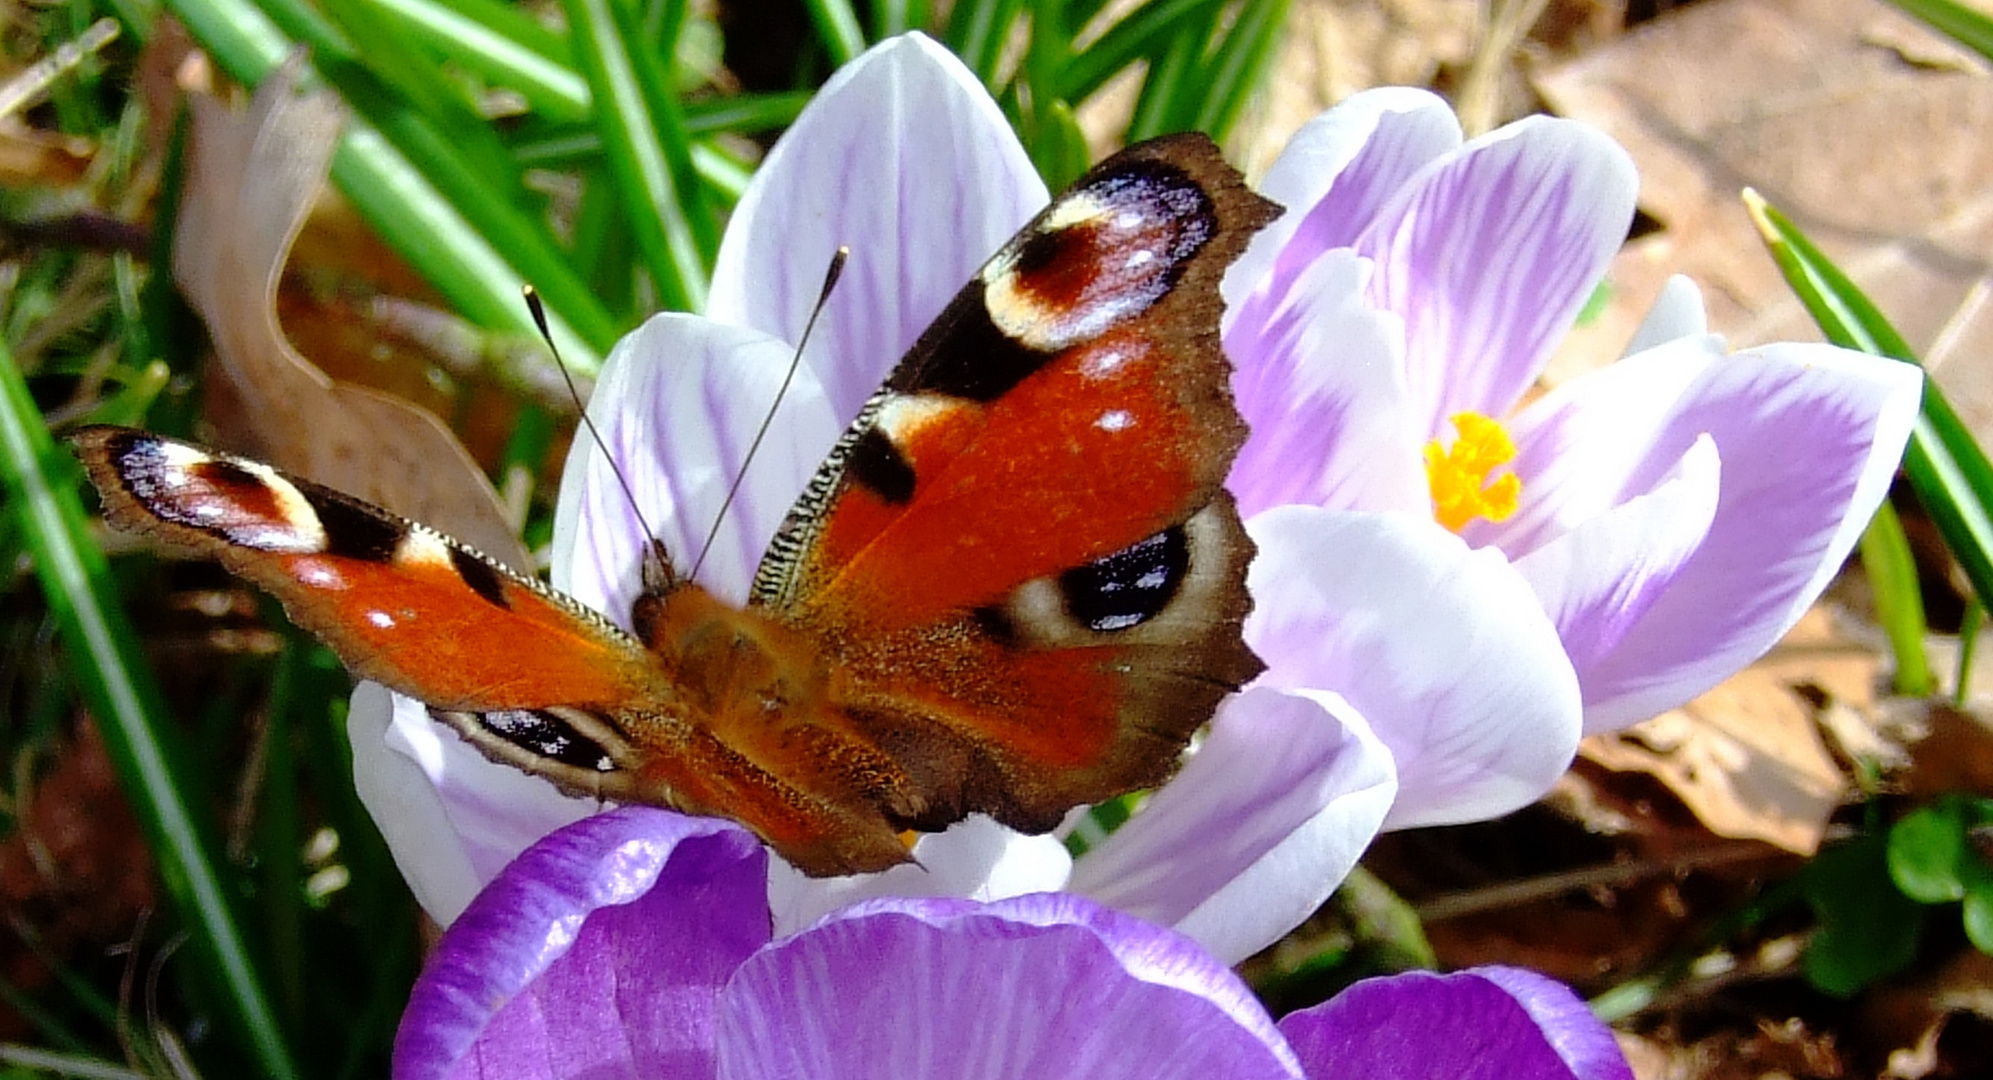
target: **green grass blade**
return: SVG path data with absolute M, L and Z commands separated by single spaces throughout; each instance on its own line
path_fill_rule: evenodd
M 1993 59 L 1993 20 L 1987 14 L 1951 0 L 1891 0 L 1902 10 L 1921 19 L 1986 58 Z
M 804 4 L 820 39 L 828 50 L 832 63 L 840 66 L 854 59 L 864 51 L 866 43 L 859 21 L 848 0 L 804 0 Z
M 1160 54 L 1152 58 L 1124 139 L 1130 143 L 1152 138 L 1177 129 L 1176 102 L 1203 84 L 1196 67 L 1201 45 L 1194 35 L 1182 35 L 1169 40 Z
M 1161 54 L 1175 37 L 1195 36 L 1185 31 L 1185 25 L 1214 25 L 1224 0 L 1162 0 L 1144 5 L 1116 23 L 1076 57 L 1066 71 L 1057 97 L 1070 102 L 1080 103 L 1098 91 L 1110 79 L 1132 63 Z
M 1982 604 L 1993 596 L 1993 467 L 1934 382 L 1926 379 L 1921 413 L 1904 457 L 1904 469 L 1916 493 L 1968 577 Z M 1905 341 L 1855 285 L 1784 216 L 1754 192 L 1746 190 L 1744 200 L 1782 273 L 1829 340 L 1837 344 L 1910 363 L 1917 361 Z
M 1885 499 L 1859 541 L 1864 568 L 1873 591 L 1878 616 L 1889 640 L 1895 663 L 1894 686 L 1897 693 L 1921 698 L 1933 692 L 1935 685 L 1924 646 L 1927 626 L 1916 566 L 1910 545 L 1894 507 Z
M 952 49 L 987 87 L 995 88 L 998 64 L 1010 29 L 1022 7 L 1022 0 L 968 0 L 967 4 L 958 6 L 949 17 L 949 43 Z
M 537 333 L 520 297 L 520 288 L 530 279 L 544 296 L 563 355 L 578 372 L 592 373 L 622 330 L 573 274 L 541 230 L 525 227 L 512 231 L 535 237 L 518 247 L 506 230 L 489 236 L 438 189 L 371 122 L 350 120 L 331 168 L 334 180 L 380 235 L 463 314 L 481 325 L 532 335 Z M 232 78 L 246 85 L 257 86 L 294 46 L 273 21 L 246 0 L 168 0 L 171 9 Z M 488 211 L 497 217 L 514 213 L 508 205 Z M 468 164 L 461 170 L 475 178 Z
M 165 715 L 160 695 L 150 678 L 133 631 L 110 598 L 114 593 L 105 559 L 89 537 L 86 514 L 72 485 L 55 478 L 75 474 L 69 454 L 53 445 L 10 353 L 0 344 L 0 470 L 13 512 L 19 516 L 49 607 L 72 658 L 82 695 L 98 722 L 178 911 L 198 946 L 194 951 L 263 1076 L 287 1080 L 299 1076 L 217 868 L 225 865 L 182 780 L 173 743 L 159 738 L 153 718 Z
M 578 61 L 597 101 L 597 127 L 602 139 L 609 175 L 621 191 L 627 221 L 665 307 L 695 312 L 703 309 L 708 268 L 688 213 L 699 213 L 698 205 L 682 203 L 680 192 L 697 190 L 682 181 L 692 175 L 690 168 L 678 169 L 660 129 L 662 111 L 670 108 L 664 75 L 655 56 L 638 33 L 634 13 L 623 0 L 566 0 L 564 8 L 573 29 Z M 689 146 L 677 147 L 689 167 Z
M 588 83 L 576 69 L 566 40 L 512 7 L 487 0 L 358 0 L 376 8 L 384 22 L 393 23 L 423 45 L 490 82 L 517 91 L 537 113 L 554 120 L 585 121 L 592 113 Z
M 1965 709 L 1969 698 L 1971 675 L 1979 638 L 1986 619 L 1986 605 L 1976 598 L 1968 598 L 1962 618 L 1959 633 L 1959 653 L 1954 675 L 1954 706 Z
M 1287 21 L 1289 0 L 1247 0 L 1216 54 L 1204 64 L 1211 74 L 1199 109 L 1187 127 L 1207 132 L 1220 141 L 1226 141 L 1248 103 L 1263 83 L 1277 53 L 1280 34 Z

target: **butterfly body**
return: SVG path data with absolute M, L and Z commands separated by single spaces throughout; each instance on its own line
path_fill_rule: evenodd
M 1251 545 L 1221 484 L 1246 431 L 1232 404 L 1217 335 L 1219 277 L 1274 208 L 1247 190 L 1206 139 L 1181 136 L 1133 147 L 1088 173 L 992 258 L 925 332 L 833 449 L 771 542 L 744 608 L 660 568 L 628 614 L 629 630 L 429 529 L 267 466 L 129 429 L 87 428 L 74 439 L 113 523 L 207 553 L 281 598 L 295 621 L 324 639 L 356 673 L 417 699 L 489 757 L 541 775 L 572 792 L 740 819 L 803 871 L 819 875 L 875 870 L 908 860 L 901 832 L 938 829 L 978 811 L 1027 832 L 1052 829 L 1068 810 L 1167 779 L 1191 732 L 1260 667 L 1240 638 Z

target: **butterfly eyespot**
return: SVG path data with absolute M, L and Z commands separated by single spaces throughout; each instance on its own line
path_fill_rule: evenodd
M 1075 622 L 1097 632 L 1107 633 L 1132 629 L 1161 613 L 1174 598 L 1188 570 L 1190 559 L 1189 543 L 1181 527 L 1173 527 L 1087 565 L 1061 573 L 1058 583 L 1066 609 Z
M 582 735 L 571 723 L 550 711 L 526 710 L 499 710 L 475 714 L 477 724 L 493 736 L 539 758 L 575 768 L 607 773 L 616 769 L 613 758 L 601 745 Z

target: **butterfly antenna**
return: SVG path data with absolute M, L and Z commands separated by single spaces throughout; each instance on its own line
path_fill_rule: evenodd
M 749 467 L 770 428 L 780 404 L 785 397 L 799 368 L 808 340 L 844 268 L 850 252 L 848 246 L 839 246 L 830 261 L 820 293 L 812 309 L 797 343 L 788 368 L 777 392 L 745 454 L 719 511 L 692 566 L 691 576 L 695 577 L 716 540 L 720 528 L 739 491 Z
M 646 520 L 630 484 L 592 419 L 569 369 L 560 354 L 552 336 L 541 298 L 533 286 L 528 284 L 523 287 L 523 295 L 536 326 L 554 359 L 557 367 L 576 406 L 581 423 L 608 463 L 624 494 L 629 507 L 650 542 L 642 572 L 646 592 L 660 592 L 670 585 L 672 578 L 670 567 L 663 552 L 661 542 Z

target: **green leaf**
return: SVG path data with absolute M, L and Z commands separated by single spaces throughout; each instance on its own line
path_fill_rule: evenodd
M 1237 19 L 1206 66 L 1211 73 L 1202 107 L 1188 127 L 1212 134 L 1217 140 L 1225 141 L 1252 98 L 1264 82 L 1273 61 L 1289 9 L 1288 0 L 1245 0 Z
M 1860 540 L 1860 553 L 1880 620 L 1889 639 L 1895 664 L 1894 687 L 1898 694 L 1921 697 L 1931 694 L 1936 686 L 1923 645 L 1927 628 L 1919 579 L 1911 547 L 1893 505 L 1884 500 Z
M 1904 468 L 1914 490 L 1983 602 L 1993 598 L 1993 478 L 1993 467 L 1935 383 L 1925 380 L 1922 411 L 1905 453 Z M 1782 214 L 1748 189 L 1743 197 L 1771 253 L 1792 288 L 1832 343 L 1915 364 L 1917 359 L 1894 328 L 1849 279 Z
M 1966 855 L 1964 810 L 1958 799 L 1946 799 L 1913 811 L 1890 827 L 1887 844 L 1887 859 L 1890 877 L 1905 895 L 1926 905 L 1960 900 L 1966 895 L 1963 870 Z
M 1868 834 L 1820 852 L 1800 875 L 1800 886 L 1820 925 L 1810 943 L 1802 966 L 1810 983 L 1826 994 L 1846 998 L 1880 979 L 1906 968 L 1914 958 L 1921 934 L 1924 908 L 1887 883 L 1887 840 L 1882 834 Z
M 187 782 L 176 742 L 160 735 L 165 709 L 134 634 L 115 603 L 108 565 L 91 539 L 84 510 L 70 479 L 77 472 L 72 458 L 52 443 L 10 353 L 0 344 L 0 480 L 11 512 L 18 516 L 51 614 L 71 657 L 82 696 L 96 719 L 121 781 L 137 812 L 175 908 L 192 935 L 196 962 L 215 990 L 230 1028 L 238 1032 L 263 1075 L 284 1080 L 300 1076 L 281 1031 L 257 960 L 252 954 L 218 869 L 225 866 L 195 786 Z
M 833 64 L 840 66 L 854 59 L 864 51 L 866 44 L 858 19 L 848 0 L 803 0 L 821 41 L 827 46 Z
M 1901 9 L 1921 19 L 1988 59 L 1993 59 L 1993 21 L 1985 13 L 1951 0 L 1891 0 Z

